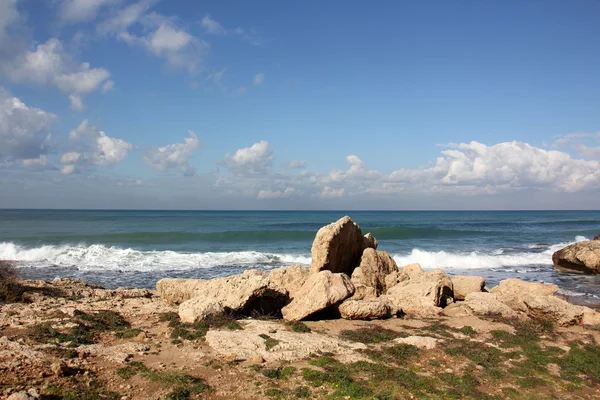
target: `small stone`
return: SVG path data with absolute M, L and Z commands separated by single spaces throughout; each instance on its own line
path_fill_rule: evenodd
M 248 364 L 254 365 L 258 364 L 262 364 L 264 361 L 263 357 L 257 354 L 256 354 L 252 356 L 247 360 Z
M 277 332 L 277 330 L 275 329 L 270 329 L 269 328 L 268 333 L 272 333 L 272 334 Z
M 148 341 L 148 338 L 146 333 L 144 332 L 139 333 L 134 339 L 137 342 L 144 343 Z
M 68 369 L 68 368 L 65 363 L 59 361 L 52 364 L 51 363 L 50 369 L 55 376 L 61 376 L 65 375 Z

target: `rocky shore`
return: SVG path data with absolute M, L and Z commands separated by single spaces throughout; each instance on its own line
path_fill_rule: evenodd
M 423 271 L 418 264 L 399 267 L 370 234 L 363 235 L 358 225 L 346 217 L 319 230 L 313 243 L 311 268 L 299 266 L 264 271 L 250 270 L 236 276 L 209 280 L 167 279 L 157 282 L 157 290 L 129 289 L 106 290 L 77 280 L 16 281 L 22 290 L 16 301 L 0 305 L 0 397 L 12 399 L 273 399 L 296 398 L 342 399 L 465 399 L 578 399 L 600 398 L 600 312 L 571 304 L 556 295 L 558 286 L 508 279 L 489 289 L 481 277 L 449 276 L 441 270 Z

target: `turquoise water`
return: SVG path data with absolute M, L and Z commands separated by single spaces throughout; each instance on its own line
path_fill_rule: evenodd
M 600 278 L 592 276 L 580 276 L 553 271 L 551 256 L 554 251 L 570 243 L 600 234 L 600 211 L 441 212 L 328 211 L 324 212 L 163 211 L 0 210 L 0 259 L 16 260 L 23 276 L 33 278 L 77 277 L 109 287 L 124 286 L 153 287 L 157 279 L 164 277 L 191 277 L 206 278 L 229 275 L 250 268 L 268 269 L 295 264 L 309 264 L 311 244 L 317 229 L 347 214 L 360 225 L 364 233 L 371 232 L 379 241 L 381 249 L 393 255 L 399 265 L 418 261 L 425 269 L 442 268 L 453 274 L 481 274 L 492 284 L 507 277 L 557 283 L 565 294 L 578 297 L 584 302 L 595 302 L 600 295 Z

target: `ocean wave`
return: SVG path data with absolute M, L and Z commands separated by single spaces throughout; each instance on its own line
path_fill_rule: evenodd
M 183 270 L 201 268 L 210 268 L 220 266 L 272 266 L 296 264 L 310 264 L 310 258 L 304 255 L 286 254 L 272 254 L 253 251 L 227 252 L 203 252 L 193 253 L 169 251 L 142 251 L 129 248 L 122 248 L 99 245 L 65 245 L 57 246 L 49 245 L 33 248 L 27 248 L 11 243 L 0 243 L 0 259 L 13 260 L 22 266 L 43 267 L 72 267 L 82 270 L 126 270 L 141 271 L 164 270 Z
M 15 260 L 22 266 L 43 267 L 73 267 L 82 270 L 128 270 L 132 271 L 175 270 L 186 270 L 200 268 L 210 268 L 222 266 L 265 267 L 283 266 L 294 264 L 310 265 L 311 259 L 310 254 L 277 254 L 255 251 L 223 252 L 180 252 L 167 250 L 161 251 L 147 251 L 96 244 L 91 245 L 79 244 L 51 245 L 29 248 L 9 242 L 0 243 L 0 259 Z M 409 253 L 392 255 L 399 266 L 419 262 L 424 269 L 442 268 L 459 269 L 492 269 L 506 267 L 513 267 L 520 271 L 530 270 L 522 267 L 551 264 L 552 253 L 571 243 L 560 243 L 554 245 L 550 245 L 542 251 L 537 251 L 505 252 L 501 249 L 488 252 L 465 252 L 429 251 L 415 248 Z M 588 239 L 582 236 L 576 236 L 575 242 Z
M 443 268 L 460 269 L 490 269 L 508 267 L 516 267 L 536 265 L 552 265 L 552 254 L 556 251 L 572 243 L 587 240 L 585 236 L 576 236 L 575 241 L 570 243 L 561 243 L 548 246 L 543 252 L 533 252 L 527 251 L 511 253 L 506 253 L 501 249 L 493 251 L 489 253 L 476 252 L 462 253 L 455 253 L 443 251 L 427 251 L 419 249 L 413 249 L 410 254 L 395 254 L 394 258 L 399 266 L 415 263 L 419 263 L 425 269 Z

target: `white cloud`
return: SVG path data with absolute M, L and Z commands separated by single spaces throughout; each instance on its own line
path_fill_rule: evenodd
M 438 158 L 434 167 L 420 170 L 399 170 L 392 173 L 389 179 L 403 182 L 454 186 L 473 185 L 479 187 L 490 186 L 502 189 L 547 188 L 559 191 L 572 192 L 578 191 L 591 187 L 597 187 L 600 182 L 600 162 L 574 159 L 568 153 L 552 150 L 546 150 L 518 141 L 501 143 L 491 146 L 474 142 L 457 144 L 455 149 L 442 151 L 442 157 Z
M 321 194 L 322 197 L 331 197 L 329 198 L 336 197 L 340 197 L 344 195 L 345 190 L 346 189 L 342 188 L 335 189 L 328 186 L 325 186 L 322 191 Z
M 169 18 L 155 12 L 148 12 L 154 3 L 153 1 L 142 1 L 124 8 L 97 27 L 98 32 L 112 35 L 132 46 L 140 46 L 155 56 L 165 59 L 168 67 L 175 69 L 185 69 L 191 74 L 196 73 L 201 67 L 203 59 L 209 48 L 209 44 L 191 34 L 185 29 L 179 26 L 174 18 Z M 137 25 L 141 26 L 142 34 L 134 33 L 130 29 Z
M 170 144 L 163 147 L 154 147 L 147 149 L 144 156 L 144 160 L 147 164 L 156 169 L 162 171 L 166 171 L 174 169 L 182 169 L 185 175 L 195 175 L 195 170 L 188 162 L 195 152 L 201 148 L 201 143 L 198 137 L 192 130 L 188 131 L 190 137 L 186 138 L 183 143 Z
M 255 86 L 259 86 L 263 84 L 265 79 L 265 77 L 264 73 L 259 73 L 255 75 L 253 79 L 253 83 Z
M 65 165 L 60 171 L 60 173 L 64 175 L 68 175 L 74 173 L 76 169 L 75 165 Z
M 47 166 L 48 162 L 47 156 L 46 155 L 42 155 L 37 158 L 30 159 L 26 159 L 22 160 L 22 163 L 25 168 L 32 169 L 41 169 Z
M 49 137 L 48 130 L 57 118 L 55 114 L 36 108 L 30 107 L 0 86 L 0 163 L 12 164 L 15 160 L 32 165 L 36 161 L 23 161 L 39 159 L 49 151 Z
M 84 109 L 82 97 L 95 91 L 111 76 L 109 71 L 103 68 L 92 68 L 89 63 L 78 63 L 66 52 L 62 43 L 57 38 L 51 38 L 44 43 L 40 44 L 31 49 L 26 50 L 14 55 L 0 64 L 0 74 L 6 76 L 10 80 L 17 83 L 25 83 L 40 86 L 54 86 L 69 96 L 72 108 L 79 111 Z
M 143 0 L 130 5 L 122 9 L 105 21 L 97 26 L 97 31 L 101 34 L 112 34 L 116 35 L 127 30 L 131 26 L 139 22 L 142 17 L 156 2 L 155 0 Z
M 284 190 L 278 191 L 264 190 L 260 190 L 258 193 L 257 198 L 260 199 L 269 199 L 284 198 L 288 198 L 298 194 L 295 188 L 287 188 Z
M 16 7 L 17 0 L 2 0 L 0 3 L 0 46 L 6 45 L 8 34 L 7 30 L 20 19 L 20 15 Z
M 119 3 L 122 0 L 64 0 L 60 6 L 60 17 L 65 22 L 71 22 L 73 23 L 89 21 L 95 18 L 99 9 L 105 6 Z
M 272 163 L 273 157 L 271 148 L 269 143 L 263 140 L 254 144 L 250 147 L 239 149 L 232 155 L 226 153 L 225 160 L 225 165 L 234 173 L 242 175 L 263 174 L 267 172 Z
M 287 163 L 285 167 L 288 169 L 296 169 L 305 168 L 306 166 L 306 161 L 302 160 L 294 160 L 288 163 Z
M 564 136 L 555 141 L 554 146 L 558 148 L 569 149 L 573 149 L 578 154 L 583 157 L 598 160 L 600 160 L 600 133 L 572 133 Z
M 201 26 L 205 29 L 207 33 L 217 35 L 226 35 L 227 31 L 221 24 L 214 20 L 208 15 L 206 15 L 201 21 Z
M 64 153 L 61 158 L 60 161 L 61 164 L 75 164 L 79 161 L 81 157 L 81 153 L 75 152 L 67 152 L 69 153 Z
M 114 88 L 114 81 L 110 80 L 108 80 L 103 84 L 102 88 L 102 92 L 105 93 L 109 92 L 110 91 Z
M 253 30 L 248 31 L 240 27 L 229 29 L 226 28 L 221 24 L 215 20 L 209 15 L 206 15 L 200 22 L 201 27 L 209 34 L 213 35 L 222 36 L 230 35 L 239 37 L 243 40 L 253 45 L 258 46 L 262 44 L 262 40 L 257 33 Z
M 118 164 L 124 160 L 130 153 L 136 149 L 135 146 L 121 139 L 111 137 L 94 126 L 89 126 L 87 120 L 84 120 L 78 127 L 69 133 L 69 138 L 73 147 L 78 147 L 78 150 L 70 151 L 62 155 L 60 161 L 62 165 L 83 165 L 106 166 Z M 74 168 L 63 168 L 62 173 L 67 174 L 71 173 L 76 169 Z

